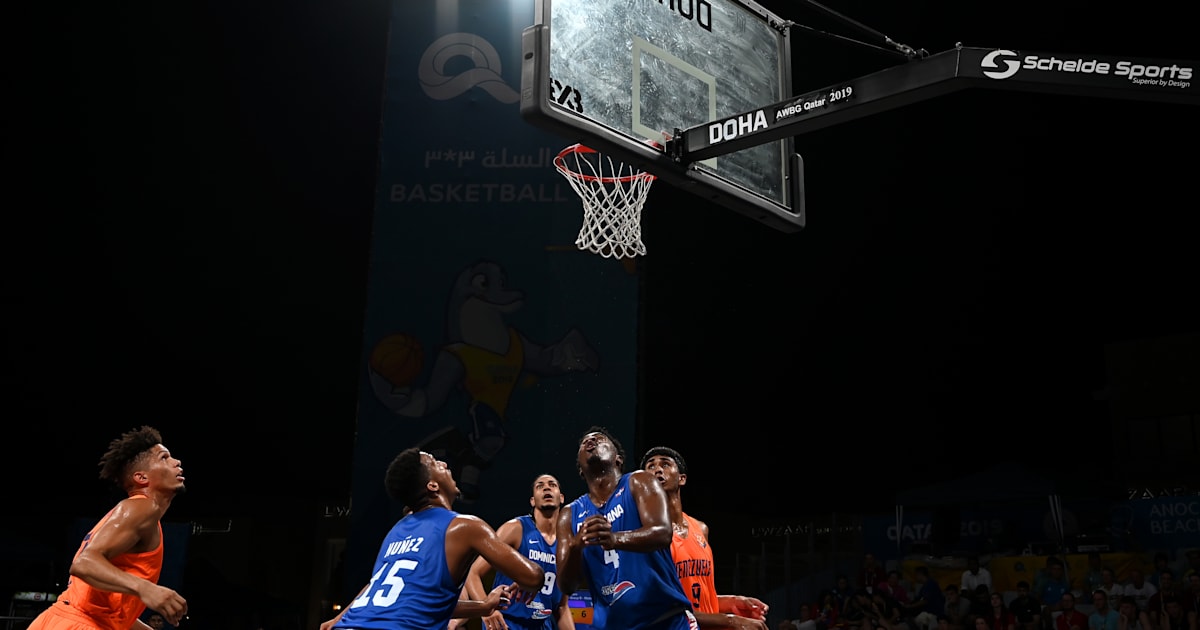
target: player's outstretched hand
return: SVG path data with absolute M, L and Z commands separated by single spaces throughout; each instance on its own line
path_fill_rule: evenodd
M 732 605 L 728 611 L 735 615 L 742 617 L 761 620 L 765 619 L 769 610 L 769 606 L 757 598 L 746 596 L 737 595 L 728 597 Z
M 727 627 L 737 630 L 769 630 L 765 620 L 763 619 L 753 619 L 732 614 L 728 616 L 729 624 Z

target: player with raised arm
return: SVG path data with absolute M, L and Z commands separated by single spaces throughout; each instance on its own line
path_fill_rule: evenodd
M 670 552 L 672 534 L 666 494 L 654 476 L 643 469 L 623 474 L 624 452 L 619 441 L 602 427 L 592 427 L 581 438 L 577 454 L 577 467 L 589 490 L 560 511 L 558 522 L 557 574 L 562 590 L 571 594 L 584 578 L 593 597 L 594 623 L 597 627 L 625 630 L 698 630 L 689 601 L 681 588 Z
M 380 548 L 370 581 L 338 616 L 321 624 L 321 630 L 340 628 L 360 630 L 444 630 L 452 617 L 487 616 L 503 603 L 499 597 L 516 595 L 514 589 L 494 591 L 487 601 L 460 601 L 459 597 L 471 565 L 480 555 L 511 578 L 520 589 L 531 593 L 541 588 L 545 578 L 543 569 L 503 542 L 486 522 L 476 516 L 456 513 L 450 509 L 459 494 L 459 489 L 446 463 L 415 447 L 401 452 L 389 465 L 385 474 L 385 489 L 393 499 L 403 502 L 411 512 L 400 519 L 387 534 Z
M 529 501 L 533 513 L 518 516 L 503 523 L 496 531 L 500 539 L 543 567 L 546 578 L 544 586 L 527 602 L 515 602 L 502 611 L 496 611 L 482 620 L 483 630 L 574 630 L 575 626 L 569 608 L 567 595 L 562 592 L 556 579 L 556 548 L 558 515 L 565 502 L 557 477 L 543 473 L 534 480 Z M 467 578 L 466 589 L 469 598 L 480 599 L 484 596 L 483 578 L 492 568 L 488 561 L 481 557 L 476 560 Z M 493 586 L 500 587 L 513 583 L 510 577 L 496 570 Z
M 687 466 L 683 456 L 673 449 L 661 446 L 649 449 L 642 458 L 641 467 L 655 476 L 666 493 L 673 532 L 671 552 L 682 588 L 691 601 L 696 619 L 701 628 L 727 628 L 759 630 L 768 630 L 765 618 L 769 606 L 756 598 L 737 595 L 718 595 L 715 586 L 715 572 L 712 548 L 709 544 L 709 529 L 706 523 L 687 514 L 682 510 L 681 487 L 687 483 Z

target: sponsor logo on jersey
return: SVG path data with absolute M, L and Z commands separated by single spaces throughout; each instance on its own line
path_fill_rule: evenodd
M 611 597 L 611 602 L 615 602 L 632 589 L 636 588 L 635 584 L 627 580 L 615 584 L 607 585 L 601 588 L 601 593 L 606 597 Z

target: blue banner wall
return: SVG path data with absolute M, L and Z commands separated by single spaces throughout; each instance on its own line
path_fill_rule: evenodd
M 381 538 L 400 514 L 384 494 L 382 480 L 387 465 L 401 449 L 417 445 L 451 462 L 466 497 L 455 508 L 483 517 L 495 526 L 528 508 L 531 481 L 541 472 L 558 475 L 569 500 L 585 491 L 574 463 L 578 437 L 592 424 L 606 425 L 632 447 L 636 407 L 637 278 L 632 266 L 577 250 L 573 244 L 583 216 L 579 199 L 551 164 L 552 157 L 574 140 L 552 136 L 523 122 L 518 111 L 521 30 L 533 23 L 534 0 L 395 0 L 392 9 L 381 131 L 379 174 L 364 332 L 347 566 L 350 595 L 366 582 Z
M 1127 522 L 1122 525 L 1129 529 L 1141 548 L 1166 551 L 1171 550 L 1200 548 L 1200 496 L 1169 496 L 1143 500 L 1137 499 L 1128 501 L 1120 514 Z

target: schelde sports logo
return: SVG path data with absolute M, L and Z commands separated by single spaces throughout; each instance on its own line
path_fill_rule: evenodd
M 602 595 L 610 599 L 610 603 L 618 600 L 627 592 L 635 588 L 635 584 L 627 580 L 616 584 L 609 585 L 602 587 L 601 591 Z
M 503 81 L 500 56 L 494 46 L 485 39 L 471 33 L 459 32 L 440 37 L 426 48 L 419 63 L 418 74 L 422 88 L 429 97 L 438 100 L 448 100 L 465 93 L 473 87 L 479 87 L 501 103 L 510 104 L 519 101 L 519 93 Z M 467 60 L 471 67 L 455 74 L 447 74 L 448 62 L 459 58 Z
M 1017 54 L 1009 50 L 1000 49 L 989 52 L 981 61 L 982 73 L 989 78 L 1000 80 L 1006 79 L 1016 74 L 1020 67 Z

